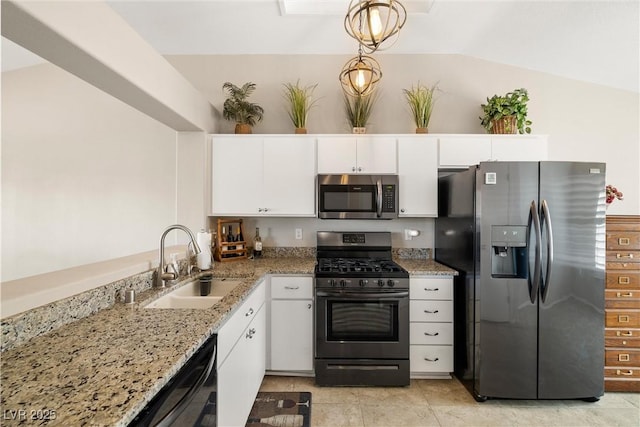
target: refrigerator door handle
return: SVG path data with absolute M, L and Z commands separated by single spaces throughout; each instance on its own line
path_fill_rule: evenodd
M 529 234 L 527 243 L 530 249 L 531 245 L 531 225 L 534 225 L 533 231 L 535 232 L 535 263 L 533 271 L 533 281 L 530 274 L 528 274 L 528 280 L 530 299 L 533 305 L 534 304 L 538 293 L 541 273 L 541 225 L 535 200 L 531 202 L 528 223 Z
M 541 208 L 541 225 L 546 230 L 547 244 L 547 261 L 544 281 L 542 283 L 542 292 L 541 299 L 543 303 L 545 303 L 550 284 L 551 274 L 554 257 L 553 250 L 553 237 L 551 217 L 547 201 L 542 199 Z

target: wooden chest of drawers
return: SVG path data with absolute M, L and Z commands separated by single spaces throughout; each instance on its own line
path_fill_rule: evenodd
M 606 262 L 606 280 L 605 303 L 606 310 L 605 333 L 605 391 L 640 391 L 640 216 L 607 216 Z

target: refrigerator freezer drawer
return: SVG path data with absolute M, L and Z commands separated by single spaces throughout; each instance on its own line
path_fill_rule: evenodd
M 422 323 L 412 322 L 410 325 L 410 344 L 435 345 L 453 345 L 453 323 L 440 323 L 426 322 Z
M 436 345 L 432 346 L 426 345 L 410 345 L 410 368 L 411 372 L 444 372 L 449 373 L 453 371 L 453 346 Z

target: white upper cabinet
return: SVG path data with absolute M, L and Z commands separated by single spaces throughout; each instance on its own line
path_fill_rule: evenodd
M 291 135 L 271 136 L 212 136 L 212 202 L 211 215 L 252 216 L 315 216 L 315 179 L 316 175 L 315 138 Z
M 263 150 L 263 139 L 250 136 L 215 136 L 212 140 L 212 215 L 257 215 L 258 206 L 262 204 Z
M 492 158 L 496 160 L 505 161 L 542 161 L 548 159 L 547 145 L 547 137 L 542 135 L 491 135 L 492 151 Z
M 542 161 L 548 159 L 547 148 L 547 136 L 543 135 L 439 135 L 439 168 L 465 168 L 486 161 Z
M 318 138 L 318 173 L 325 174 L 352 174 L 356 173 L 369 174 L 392 174 L 397 173 L 396 144 L 396 136 L 361 135 L 359 136 L 323 136 Z
M 437 206 L 438 202 L 437 188 L 438 184 L 438 138 L 434 136 L 407 136 L 398 138 L 398 164 L 399 186 L 399 217 L 436 217 L 438 212 Z
M 439 136 L 439 168 L 465 168 L 491 159 L 491 135 L 458 135 L 444 136 Z

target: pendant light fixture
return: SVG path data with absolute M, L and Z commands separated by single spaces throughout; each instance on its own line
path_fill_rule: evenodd
M 363 54 L 361 46 L 358 52 L 358 56 L 350 59 L 344 66 L 340 74 L 340 80 L 343 90 L 347 95 L 354 96 L 366 96 L 373 92 L 376 87 L 376 83 L 382 78 L 382 73 L 378 62 L 373 58 Z
M 390 38 L 398 35 L 399 31 L 404 25 L 406 21 L 406 9 L 399 1 L 393 0 L 351 0 L 344 23 L 346 31 L 349 35 L 357 40 L 364 49 L 366 53 L 373 53 L 379 48 L 381 44 Z

